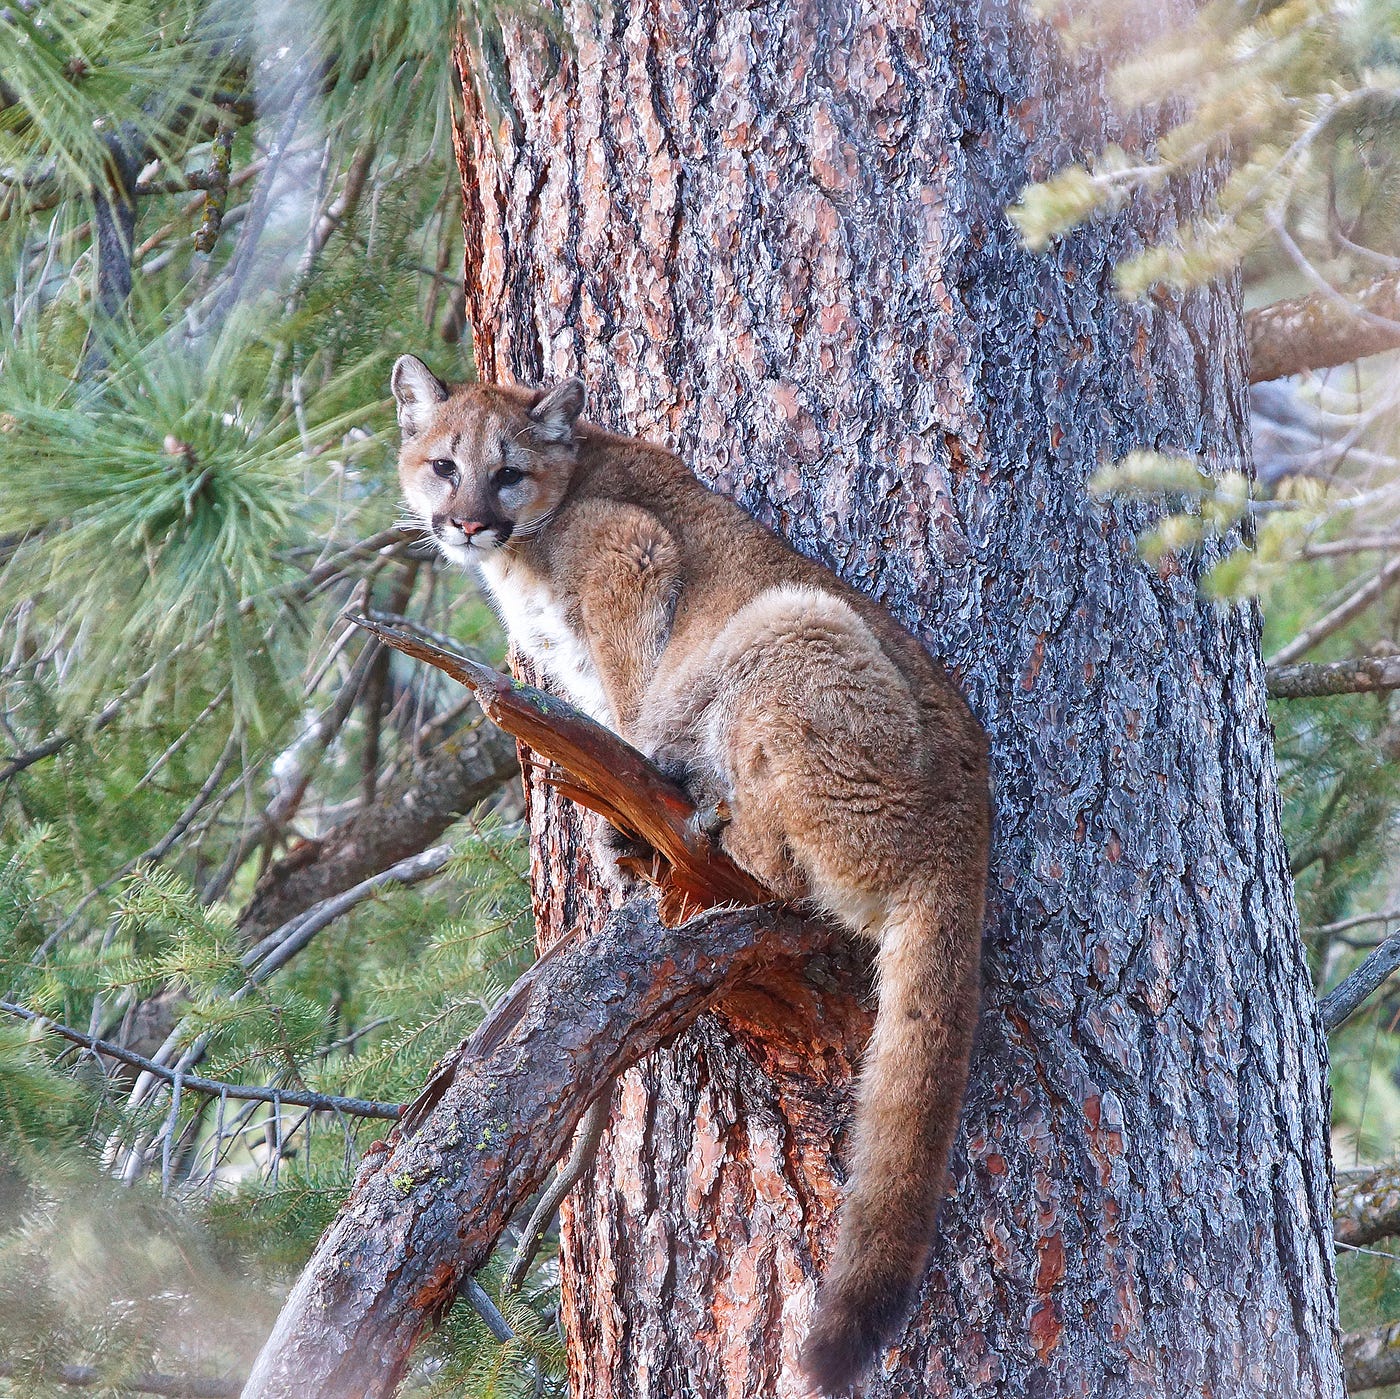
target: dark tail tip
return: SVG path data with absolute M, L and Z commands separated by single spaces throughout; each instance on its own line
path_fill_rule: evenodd
M 839 1295 L 819 1300 L 816 1317 L 801 1352 L 801 1367 L 824 1396 L 848 1395 L 855 1383 L 897 1331 L 907 1312 L 909 1288 L 892 1289 L 880 1300 L 869 1299 L 859 1302 Z
M 847 1394 L 855 1380 L 864 1369 L 870 1357 L 870 1348 L 866 1338 L 860 1335 L 858 1326 L 827 1326 L 810 1334 L 804 1344 L 801 1355 L 802 1368 L 822 1395 L 833 1396 Z

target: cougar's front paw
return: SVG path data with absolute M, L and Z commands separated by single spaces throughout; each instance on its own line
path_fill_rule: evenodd
M 718 843 L 732 818 L 732 792 L 728 783 L 719 775 L 698 764 L 689 756 L 676 749 L 663 749 L 652 755 L 651 761 L 668 777 L 685 791 L 695 806 L 695 812 L 691 820 L 694 827 L 713 842 Z

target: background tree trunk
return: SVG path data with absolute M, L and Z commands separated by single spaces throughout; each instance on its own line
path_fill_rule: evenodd
M 1107 138 L 1141 151 L 1152 133 L 1109 110 L 1100 60 L 1063 58 L 1048 27 L 983 0 L 730 6 L 718 0 L 617 0 L 534 15 L 467 6 L 458 148 L 466 197 L 468 309 L 481 376 L 528 381 L 582 372 L 599 422 L 676 446 L 700 476 L 886 605 L 956 672 L 992 737 L 998 811 L 981 1034 L 953 1177 L 919 1311 L 869 1395 L 1338 1395 L 1324 1047 L 1302 952 L 1280 830 L 1255 611 L 1203 602 L 1186 564 L 1145 565 L 1134 546 L 1139 509 L 1091 499 L 1085 482 L 1101 462 L 1142 446 L 1237 460 L 1245 428 L 1243 334 L 1234 286 L 1125 306 L 1113 296 L 1112 267 L 1209 194 L 1201 182 L 1072 235 L 1043 256 L 1022 250 L 1003 211 L 1023 187 Z M 867 1025 L 860 986 L 813 965 L 804 976 L 750 986 L 622 1080 L 598 1168 L 566 1216 L 564 1308 L 576 1396 L 798 1394 L 791 1366 L 831 1240 L 847 1082 Z M 532 807 L 542 939 L 597 917 L 573 812 L 541 792 Z

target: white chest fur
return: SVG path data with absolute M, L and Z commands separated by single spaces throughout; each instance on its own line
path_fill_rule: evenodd
M 546 583 L 501 560 L 490 558 L 481 564 L 481 575 L 513 645 L 528 658 L 557 686 L 569 701 L 598 722 L 613 728 L 614 718 L 585 640 L 568 625 L 565 608 Z

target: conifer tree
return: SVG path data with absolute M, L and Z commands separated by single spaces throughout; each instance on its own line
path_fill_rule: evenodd
M 543 85 L 583 61 L 556 10 L 410 0 L 17 0 L 0 10 L 0 1120 L 0 1395 L 165 1389 L 236 1394 L 292 1279 L 345 1194 L 360 1155 L 535 955 L 516 749 L 455 686 L 343 625 L 347 606 L 411 618 L 461 650 L 502 662 L 501 640 L 470 579 L 442 568 L 398 514 L 386 375 L 396 353 L 414 351 L 451 379 L 473 375 L 469 304 L 492 372 L 542 373 L 553 363 L 500 350 L 522 327 L 485 319 L 482 279 L 500 263 L 494 212 L 466 206 L 453 145 L 453 35 L 465 35 L 470 132 L 496 128 L 515 106 L 523 41 Z M 1400 919 L 1395 843 L 1400 802 L 1400 578 L 1394 351 L 1400 345 L 1398 13 L 1392 0 L 1205 4 L 1147 48 L 1134 6 L 1066 0 L 1038 12 L 1071 63 L 1105 71 L 1120 117 L 1006 196 L 1024 246 L 1049 258 L 1166 201 L 1182 213 L 1172 232 L 1114 260 L 1120 296 L 1168 310 L 1205 287 L 1243 286 L 1256 451 L 1197 453 L 1200 443 L 1105 455 L 1093 484 L 1106 508 L 1130 511 L 1144 558 L 1165 578 L 1197 578 L 1210 598 L 1261 600 L 1285 830 L 1312 977 L 1332 1031 L 1342 1316 L 1353 1388 L 1400 1379 L 1385 1339 L 1400 1310 L 1384 1203 L 1400 1113 L 1399 991 L 1383 975 Z M 553 1230 L 519 1289 L 502 1287 L 504 1260 L 489 1264 L 414 1367 L 431 1394 L 563 1393 L 559 1268 Z M 671 420 L 649 390 L 700 349 L 679 336 L 662 371 L 626 364 L 599 386 L 621 429 L 657 436 Z M 565 1264 L 576 1371 L 590 1257 L 577 1231 Z M 748 503 L 819 550 L 823 524 L 753 487 Z M 715 328 L 721 358 L 751 350 L 750 330 Z M 522 1206 L 502 1241 L 512 1250 L 529 1211 Z

